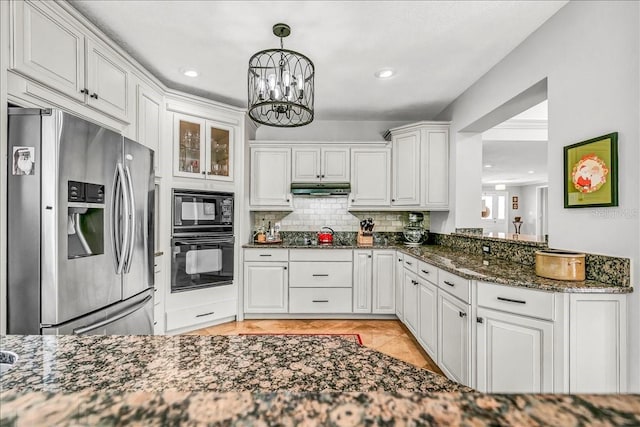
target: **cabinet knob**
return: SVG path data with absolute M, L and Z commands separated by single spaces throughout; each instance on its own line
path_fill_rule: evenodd
M 460 311 L 459 313 L 459 317 L 463 318 L 467 316 L 467 314 L 463 312 Z
M 288 270 L 287 269 L 286 265 L 285 267 L 283 267 L 284 270 Z
M 482 317 L 477 317 L 477 320 L 476 318 L 477 323 L 482 324 L 483 324 L 484 321 Z
M 320 178 L 320 175 L 316 175 L 316 178 Z
M 391 202 L 395 202 L 396 200 L 395 199 L 391 199 Z
M 372 258 L 372 255 L 368 255 L 368 258 Z
M 321 178 L 325 178 L 325 177 L 324 173 L 322 176 L 321 174 Z
M 352 204 L 354 201 L 355 203 L 355 199 L 351 199 Z
M 85 94 L 89 94 L 89 93 L 88 89 L 84 88 L 85 89 L 81 89 L 80 92 L 80 93 Z
M 286 199 L 286 202 L 290 202 L 290 199 Z
M 201 172 L 202 175 L 206 175 L 206 172 L 204 171 Z
M 90 95 L 90 97 L 95 99 L 97 100 L 99 98 L 97 93 L 94 93 Z

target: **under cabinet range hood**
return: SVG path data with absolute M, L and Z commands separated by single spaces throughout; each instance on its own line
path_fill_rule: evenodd
M 347 182 L 343 183 L 291 183 L 291 191 L 292 195 L 297 196 L 324 197 L 325 196 L 348 196 L 351 191 L 350 183 Z

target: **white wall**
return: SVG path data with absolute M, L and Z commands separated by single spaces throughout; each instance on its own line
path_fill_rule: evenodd
M 640 161 L 639 140 L 640 95 L 639 34 L 640 6 L 638 2 L 591 1 L 569 3 L 443 111 L 436 119 L 452 121 L 452 144 L 457 146 L 456 136 L 458 132 L 523 91 L 546 78 L 548 83 L 549 121 L 548 167 L 549 173 L 549 243 L 551 247 L 577 250 L 632 258 L 632 284 L 638 285 L 640 258 L 640 222 L 638 218 L 638 206 L 640 198 L 638 165 Z M 619 207 L 592 209 L 563 209 L 563 146 L 615 131 L 619 132 Z M 640 392 L 640 291 L 629 295 L 629 385 L 631 391 Z M 455 227 L 471 225 L 458 222 L 460 210 L 474 209 L 479 197 L 460 197 L 456 195 L 455 211 L 442 221 L 442 227 L 450 231 Z M 452 163 L 468 163 L 470 154 L 459 149 L 454 149 Z M 459 192 L 460 182 L 454 184 Z
M 368 142 L 383 141 L 385 132 L 392 128 L 407 124 L 407 122 L 387 121 L 327 121 L 315 120 L 310 124 L 302 127 L 292 128 L 278 128 L 267 126 L 260 126 L 256 132 L 256 140 L 301 141 L 366 141 Z

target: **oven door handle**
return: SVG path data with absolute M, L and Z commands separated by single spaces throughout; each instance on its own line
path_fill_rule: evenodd
M 187 240 L 174 240 L 173 243 L 175 245 L 184 245 L 203 244 L 226 243 L 234 243 L 235 239 L 234 236 L 230 238 L 213 238 L 209 239 Z

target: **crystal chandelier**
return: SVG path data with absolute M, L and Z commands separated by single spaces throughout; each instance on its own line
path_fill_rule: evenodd
M 283 48 L 283 38 L 290 34 L 290 27 L 282 22 L 273 26 L 273 34 L 280 38 L 280 49 L 268 49 L 256 53 L 249 59 L 248 80 L 248 114 L 255 122 L 274 127 L 297 127 L 312 123 L 314 116 L 314 66 L 311 60 L 300 53 Z

